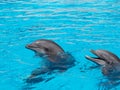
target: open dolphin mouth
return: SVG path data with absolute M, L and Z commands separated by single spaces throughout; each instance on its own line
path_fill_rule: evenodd
M 95 57 L 91 57 L 86 55 L 85 57 L 88 59 L 94 59 L 105 60 L 103 58 L 99 57 L 95 51 L 94 50 L 90 50 L 90 52 L 94 54 L 95 55 L 97 56 Z
M 97 54 L 95 50 L 90 50 L 90 52 L 94 54 L 95 55 L 97 56 L 95 57 L 91 57 L 86 55 L 85 58 L 94 62 L 99 65 L 105 65 L 105 59 L 104 59 Z

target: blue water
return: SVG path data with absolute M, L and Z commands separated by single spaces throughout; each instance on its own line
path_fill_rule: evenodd
M 0 0 L 0 90 L 21 90 L 25 87 L 32 88 L 29 90 L 107 90 L 105 85 L 99 84 L 104 78 L 101 72 L 100 68 L 89 69 L 91 66 L 95 66 L 97 65 L 89 61 L 84 58 L 85 55 L 93 55 L 88 51 L 91 49 L 103 49 L 108 50 L 114 53 L 120 57 L 120 0 Z M 31 73 L 34 69 L 40 66 L 41 58 L 37 58 L 33 52 L 25 48 L 25 45 L 34 41 L 38 39 L 42 39 L 43 38 L 52 40 L 59 44 L 66 51 L 71 53 L 75 58 L 77 62 L 76 66 L 63 73 L 57 73 L 52 75 L 56 77 L 48 82 L 42 82 L 27 86 L 24 81 Z M 108 90 L 120 90 L 120 84 L 115 86 Z M 28 90 L 30 89 L 25 89 Z

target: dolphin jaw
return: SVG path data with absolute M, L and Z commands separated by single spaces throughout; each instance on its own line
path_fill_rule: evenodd
M 104 61 L 105 60 L 99 57 L 91 57 L 87 55 L 86 54 L 85 58 L 93 61 L 95 59 Z
M 29 44 L 25 46 L 25 48 L 30 49 L 35 48 L 39 48 L 36 46 L 34 46 L 30 44 Z
M 91 50 L 89 51 L 98 57 L 91 57 L 86 55 L 85 58 L 94 62 L 99 65 L 100 65 L 104 66 L 106 63 L 104 58 L 101 58 L 98 54 L 97 56 L 97 52 L 95 50 Z

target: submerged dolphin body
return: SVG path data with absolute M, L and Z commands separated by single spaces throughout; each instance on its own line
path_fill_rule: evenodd
M 119 57 L 118 57 L 114 54 L 108 51 L 104 50 L 92 50 L 90 51 L 98 57 L 94 57 L 86 56 L 87 59 L 93 61 L 91 62 L 95 62 L 97 64 L 102 66 L 102 73 L 107 76 L 109 76 L 109 78 L 115 79 L 116 78 L 120 78 L 120 61 Z
M 69 53 L 67 53 L 56 43 L 50 40 L 43 39 L 39 39 L 41 40 L 38 40 L 30 44 L 26 45 L 26 48 L 31 50 L 35 52 L 37 56 L 39 56 L 43 58 L 45 63 L 44 62 L 44 66 L 40 66 L 42 67 L 36 69 L 32 72 L 30 77 L 26 80 L 29 81 L 33 81 L 33 78 L 39 75 L 40 75 L 52 72 L 54 70 L 58 70 L 62 71 L 62 72 L 75 65 L 75 60 L 73 56 Z

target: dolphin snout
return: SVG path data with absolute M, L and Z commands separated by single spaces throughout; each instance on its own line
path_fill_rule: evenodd
M 29 44 L 28 43 L 25 47 L 29 49 L 33 47 L 33 45 Z

